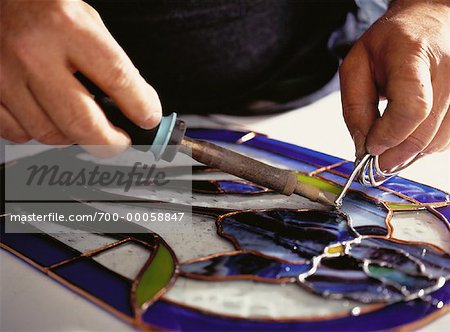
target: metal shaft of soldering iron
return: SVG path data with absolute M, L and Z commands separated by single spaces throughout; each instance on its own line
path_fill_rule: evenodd
M 294 193 L 306 197 L 311 200 L 320 202 L 329 205 L 334 205 L 335 195 L 331 193 L 322 191 L 314 186 L 298 182 L 296 174 L 292 171 L 286 170 L 271 166 L 228 149 L 219 146 L 209 142 L 192 139 L 187 136 L 182 139 L 180 151 L 188 155 L 198 161 L 211 167 L 215 168 L 273 190 L 277 192 L 288 196 Z

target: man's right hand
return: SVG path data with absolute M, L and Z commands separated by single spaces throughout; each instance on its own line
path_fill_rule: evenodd
M 157 93 L 141 76 L 123 50 L 113 38 L 94 9 L 82 1 L 50 0 L 41 1 L 29 0 L 1 0 L 0 11 L 0 94 L 1 98 L 0 111 L 0 129 L 1 137 L 17 142 L 25 142 L 32 138 L 46 144 L 70 144 L 75 143 L 83 145 L 89 150 L 89 145 L 112 145 L 126 148 L 131 142 L 127 134 L 112 125 L 86 89 L 74 76 L 74 72 L 80 72 L 92 81 L 111 97 L 128 118 L 141 127 L 150 129 L 156 126 L 161 118 L 161 106 Z M 119 151 L 115 148 L 114 153 Z

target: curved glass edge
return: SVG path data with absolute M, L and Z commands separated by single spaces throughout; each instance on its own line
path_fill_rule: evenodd
M 336 319 L 309 321 L 289 321 L 281 322 L 270 320 L 259 320 L 261 321 L 228 318 L 212 314 L 205 314 L 198 310 L 193 310 L 187 307 L 177 306 L 163 300 L 160 300 L 152 305 L 143 316 L 145 322 L 170 330 L 198 330 L 199 325 L 204 330 L 227 331 L 234 330 L 257 331 L 292 331 L 296 330 L 319 331 L 337 331 L 341 330 L 352 331 L 356 331 L 367 330 L 367 326 L 370 326 L 372 330 L 383 330 L 390 329 L 414 322 L 418 322 L 438 310 L 435 306 L 420 300 L 415 300 L 413 305 L 408 304 L 401 302 L 388 306 L 383 309 L 361 314 L 357 316 L 350 316 Z M 445 289 L 438 290 L 440 297 L 449 300 L 450 294 L 450 286 Z M 172 317 L 177 319 L 167 319 L 167 317 Z

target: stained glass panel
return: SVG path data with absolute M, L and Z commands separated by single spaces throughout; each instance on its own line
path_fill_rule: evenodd
M 139 220 L 132 220 L 129 233 L 109 234 L 102 229 L 80 234 L 63 232 L 48 234 L 42 225 L 44 233 L 24 234 L 2 233 L 1 246 L 29 262 L 48 275 L 139 328 L 149 329 L 158 328 L 178 330 L 332 330 L 360 329 L 369 325 L 377 330 L 395 328 L 427 320 L 448 310 L 450 291 L 446 280 L 450 277 L 449 234 L 450 201 L 448 193 L 397 176 L 379 188 L 367 188 L 355 183 L 341 210 L 337 211 L 298 196 L 286 197 L 220 172 L 196 165 L 191 175 L 186 175 L 182 166 L 169 166 L 167 172 L 174 181 L 172 188 L 133 188 L 125 194 L 112 188 L 104 192 L 105 198 L 122 197 L 171 202 L 173 211 L 185 211 L 188 206 L 194 215 L 189 223 L 170 224 Z M 211 140 L 274 165 L 299 172 L 299 179 L 330 191 L 339 190 L 351 168 L 351 163 L 329 155 L 274 140 L 259 134 L 227 130 L 195 129 L 188 132 L 193 137 Z M 146 204 L 134 204 L 124 201 L 120 203 L 78 203 L 76 211 L 148 211 Z M 86 188 L 86 192 L 60 192 L 60 199 L 79 199 L 94 188 Z M 76 163 L 93 162 L 89 157 L 69 155 Z M 192 193 L 185 193 L 186 183 L 192 183 Z M 121 165 L 124 171 L 128 168 L 126 160 Z

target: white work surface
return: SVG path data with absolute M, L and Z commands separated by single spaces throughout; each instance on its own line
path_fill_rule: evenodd
M 0 331 L 134 331 L 133 327 L 122 322 L 113 316 L 49 278 L 5 251 L 0 250 Z M 197 117 L 186 117 L 188 123 L 204 121 L 205 125 L 212 122 L 216 125 L 235 124 L 240 128 L 245 128 L 268 134 L 270 137 L 289 142 L 348 159 L 353 159 L 354 151 L 353 145 L 341 115 L 340 95 L 336 92 L 311 105 L 284 114 L 259 117 L 237 117 L 218 115 L 212 115 L 205 119 Z M 446 151 L 420 160 L 402 173 L 404 177 L 428 184 L 450 192 L 450 152 Z M 450 325 L 450 315 L 448 314 L 423 328 L 422 331 L 446 331 Z

